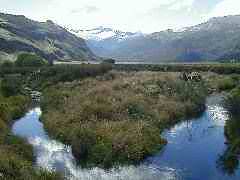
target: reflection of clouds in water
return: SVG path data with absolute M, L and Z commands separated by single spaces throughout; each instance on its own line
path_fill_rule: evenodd
M 70 148 L 56 141 L 40 138 L 38 137 L 36 138 L 29 139 L 29 141 L 34 147 L 37 152 L 37 158 L 36 163 L 41 167 L 45 168 L 49 170 L 54 170 L 57 168 L 54 166 L 63 166 L 67 161 L 74 160 L 70 152 L 69 154 Z
M 37 151 L 37 165 L 40 167 L 45 168 L 49 170 L 60 170 L 65 171 L 70 180 L 83 180 L 81 179 L 88 180 L 175 180 L 177 176 L 175 170 L 170 168 L 165 167 L 161 169 L 160 167 L 156 168 L 152 166 L 142 165 L 136 167 L 132 166 L 122 167 L 116 168 L 106 171 L 100 168 L 84 169 L 77 167 L 73 156 L 71 152 L 71 148 L 60 143 L 56 141 L 47 139 L 39 138 L 32 138 L 34 139 L 29 139 L 30 143 L 34 146 Z
M 225 121 L 229 118 L 227 110 L 225 109 L 221 106 L 214 105 L 216 106 L 209 106 L 208 109 L 209 118 L 210 117 L 212 118 L 210 119 L 214 121 L 214 125 L 219 126 L 223 126 L 225 125 Z
M 25 115 L 24 119 L 29 118 L 27 117 L 32 118 L 30 117 L 34 115 L 39 117 L 42 113 L 41 109 L 39 108 L 41 107 L 36 107 L 38 108 L 35 108 L 31 110 Z
M 193 129 L 192 126 L 192 121 L 188 121 L 183 122 L 174 126 L 174 127 L 167 131 L 167 136 L 173 138 L 174 138 L 178 137 L 181 133 L 182 131 L 186 132 L 184 131 L 188 128 L 189 130 Z M 169 142 L 171 142 L 170 138 L 168 141 Z
M 210 100 L 214 101 L 209 103 L 208 104 L 207 109 L 203 115 L 197 119 L 194 119 L 186 121 L 179 123 L 169 130 L 164 134 L 167 139 L 168 139 L 168 143 L 171 143 L 178 144 L 190 142 L 197 139 L 202 138 L 208 136 L 215 131 L 210 131 L 213 129 L 217 127 L 223 127 L 225 124 L 225 122 L 228 118 L 228 113 L 226 109 L 219 104 L 211 104 L 217 100 L 211 99 Z M 176 138 L 178 139 L 176 142 Z
M 16 123 L 16 133 L 20 135 L 23 133 L 23 137 L 27 136 L 30 142 L 34 147 L 37 159 L 36 160 L 37 166 L 50 170 L 57 170 L 65 173 L 68 180 L 173 180 L 185 177 L 187 171 L 183 169 L 183 167 L 173 169 L 168 167 L 171 166 L 157 157 L 153 157 L 155 160 L 147 162 L 139 166 L 128 166 L 111 169 L 107 171 L 100 168 L 84 169 L 77 167 L 75 160 L 71 152 L 71 147 L 65 145 L 59 142 L 49 139 L 45 132 L 41 122 L 39 122 L 39 117 L 41 114 L 40 108 L 36 108 L 31 111 L 23 118 Z M 175 150 L 177 148 L 188 147 L 180 145 L 192 145 L 192 143 L 200 142 L 209 138 L 210 133 L 214 132 L 212 127 L 222 127 L 228 117 L 227 111 L 222 107 L 216 104 L 214 99 L 210 98 L 211 103 L 207 103 L 207 109 L 203 116 L 198 119 L 184 122 L 178 124 L 169 130 L 165 131 L 164 136 L 168 139 L 169 143 L 166 147 L 171 147 Z M 27 123 L 35 131 L 33 132 L 25 129 Z M 166 158 L 172 160 L 169 156 Z M 158 163 L 151 163 L 155 161 Z M 178 148 L 176 152 L 179 152 Z
M 102 169 L 96 168 L 94 168 L 90 170 L 77 170 L 76 172 L 76 176 L 74 176 L 78 178 L 71 178 L 74 179 L 79 179 L 100 180 L 173 180 L 177 178 L 174 174 L 174 170 L 166 168 L 161 170 L 150 167 L 145 166 L 141 165 L 143 166 L 133 167 L 135 166 L 122 167 L 118 169 L 113 169 L 107 172 Z
M 42 112 L 40 108 L 35 108 L 34 110 L 35 114 L 36 112 L 39 117 L 42 113 Z
M 192 121 L 185 121 L 175 126 L 171 129 L 165 134 L 165 138 L 166 138 L 168 142 L 168 146 L 170 144 L 174 144 L 174 145 L 177 149 L 181 149 L 182 148 L 181 144 L 184 143 L 189 143 L 194 140 L 194 137 L 196 133 L 195 131 L 198 127 L 199 126 L 194 126 Z

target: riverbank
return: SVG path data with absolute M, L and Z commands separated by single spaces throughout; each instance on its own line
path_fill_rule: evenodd
M 166 175 L 164 171 L 160 173 L 149 170 L 152 168 L 140 163 L 148 157 L 158 153 L 164 147 L 169 147 L 165 139 L 169 139 L 161 132 L 171 127 L 171 132 L 174 125 L 182 121 L 203 113 L 206 97 L 211 93 L 225 91 L 229 92 L 239 84 L 239 75 L 221 75 L 208 72 L 200 73 L 202 81 L 192 80 L 186 81 L 182 79 L 181 73 L 161 72 L 150 72 L 144 71 L 136 72 L 110 71 L 94 70 L 89 73 L 85 67 L 79 69 L 86 70 L 78 74 L 79 68 L 63 67 L 63 72 L 67 72 L 71 68 L 70 72 L 61 74 L 61 70 L 56 67 L 58 76 L 54 78 L 53 74 L 46 79 L 48 72 L 54 72 L 54 67 L 51 71 L 42 72 L 44 75 L 39 87 L 44 87 L 42 106 L 43 112 L 42 121 L 48 133 L 52 137 L 37 138 L 28 142 L 33 146 L 36 157 L 33 158 L 38 162 L 34 165 L 52 170 L 52 167 L 56 167 L 59 173 L 69 171 L 72 176 L 78 178 L 82 177 L 96 179 L 98 175 L 96 173 L 101 174 L 101 179 L 112 176 L 112 172 L 116 176 L 127 177 L 126 179 L 143 175 L 140 179 L 149 179 L 158 178 L 160 174 Z M 26 138 L 30 134 L 35 136 L 38 131 L 31 131 L 25 129 L 29 126 L 36 122 L 35 130 L 39 125 L 40 133 L 45 134 L 42 124 L 39 120 L 38 110 L 33 110 L 15 124 L 13 129 L 18 129 L 15 133 Z M 27 174 L 31 172 L 42 174 L 47 177 L 55 179 L 58 175 L 51 173 L 50 174 L 32 169 Z M 90 169 L 82 169 L 75 164 L 75 160 L 71 153 L 73 149 L 74 155 L 81 165 Z M 22 146 L 24 152 L 33 147 L 29 146 Z M 33 165 L 32 158 L 29 158 L 29 168 Z M 135 165 L 140 164 L 139 166 L 125 166 L 130 164 Z M 204 113 L 199 119 L 205 118 Z M 222 132 L 220 137 L 223 144 Z M 183 140 L 176 140 L 177 144 Z M 172 175 L 162 176 L 170 178 Z M 185 148 L 185 143 L 180 146 Z M 132 177 L 129 170 L 133 171 Z M 61 143 L 52 139 L 60 140 Z M 71 77 L 67 75 L 74 73 Z M 172 143 L 172 139 L 170 138 L 170 144 Z M 159 160 L 161 163 L 166 161 Z M 29 122 L 30 118 L 33 122 Z M 190 144 L 186 142 L 186 146 Z M 35 175 L 37 180 L 38 175 Z
M 112 71 L 102 76 L 76 81 L 69 83 L 60 83 L 45 90 L 42 105 L 43 114 L 42 119 L 45 127 L 50 135 L 59 140 L 72 146 L 74 156 L 78 159 L 81 164 L 87 167 L 91 167 L 95 166 L 107 168 L 124 164 L 137 164 L 147 157 L 159 151 L 167 143 L 160 135 L 161 131 L 187 117 L 192 117 L 200 113 L 204 110 L 207 91 L 203 81 L 198 82 L 181 80 L 180 73 L 142 72 L 135 72 L 129 73 Z
M 48 172 L 42 170 L 38 170 L 34 168 L 34 163 L 35 159 L 32 146 L 28 144 L 25 140 L 13 135 L 10 130 L 12 123 L 17 119 L 24 115 L 27 110 L 30 103 L 30 99 L 28 97 L 20 95 L 5 97 L 0 93 L 0 179 L 19 179 L 17 180 L 34 179 L 38 180 L 46 179 L 53 180 L 61 178 L 54 173 Z
M 228 147 L 222 156 L 219 162 L 223 170 L 230 174 L 234 174 L 237 169 L 239 166 L 240 145 L 240 88 L 238 85 L 237 87 L 230 91 L 226 97 L 225 100 L 225 106 L 229 113 L 229 118 L 225 126 L 225 131 L 226 143 Z
M 65 178 L 73 180 L 80 179 L 97 180 L 117 180 L 121 179 L 128 180 L 166 180 L 183 179 L 210 180 L 214 179 L 227 180 L 238 180 L 240 176 L 240 172 L 238 169 L 235 174 L 228 175 L 217 166 L 218 155 L 223 153 L 227 146 L 224 142 L 224 128 L 225 122 L 228 118 L 228 114 L 222 104 L 223 95 L 214 94 L 207 98 L 206 105 L 206 110 L 199 117 L 192 119 L 186 119 L 180 122 L 161 133 L 164 138 L 168 140 L 168 144 L 164 148 L 164 150 L 157 153 L 136 166 L 129 165 L 121 166 L 116 168 L 104 169 L 96 167 L 88 169 L 80 167 L 77 165 L 73 156 L 71 147 L 56 140 L 48 136 L 44 129 L 43 125 L 39 120 L 41 112 L 39 107 L 34 108 L 14 124 L 12 130 L 16 135 L 30 139 L 29 143 L 32 145 L 36 154 L 36 166 L 41 167 L 50 171 L 55 170 L 58 172 L 64 172 Z M 195 155 L 197 151 L 198 156 Z

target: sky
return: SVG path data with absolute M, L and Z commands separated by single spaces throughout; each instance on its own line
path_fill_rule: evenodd
M 139 31 L 146 33 L 155 32 L 168 29 L 181 29 L 181 28 L 201 23 L 212 17 L 240 14 L 240 0 L 0 0 L 0 12 L 25 15 L 27 17 L 39 21 L 45 21 L 49 19 L 58 24 L 76 29 L 89 29 L 100 26 L 108 27 L 125 31 L 130 31 L 134 32 Z

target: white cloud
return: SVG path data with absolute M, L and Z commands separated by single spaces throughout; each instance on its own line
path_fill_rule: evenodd
M 183 1 L 178 1 L 174 2 L 172 6 L 169 7 L 170 10 L 179 10 L 183 8 L 187 8 L 185 7 L 191 8 L 195 0 L 181 0 Z
M 168 6 L 172 6 L 172 8 L 179 9 L 186 6 L 191 6 L 192 0 L 117 0 L 77 0 L 51 0 L 44 9 L 44 13 L 39 13 L 33 12 L 32 18 L 33 17 L 38 20 L 42 20 L 51 19 L 56 22 L 62 25 L 70 25 L 74 28 L 91 28 L 102 25 L 112 27 L 119 28 L 123 30 L 136 31 L 140 30 L 145 31 L 155 31 L 156 24 L 161 24 L 158 20 L 154 22 L 149 22 L 145 17 L 146 13 L 150 11 L 155 7 Z M 160 28 L 164 29 L 165 27 Z M 156 31 L 160 29 L 158 28 Z
M 240 14 L 240 1 L 238 0 L 225 0 L 221 2 L 216 5 L 216 6 L 208 16 L 211 17 L 223 16 L 228 15 L 235 15 Z
M 207 0 L 40 0 L 0 0 L 1 2 L 0 11 L 7 12 L 14 14 L 23 14 L 32 19 L 43 21 L 50 19 L 61 25 L 68 25 L 74 28 L 93 28 L 97 26 L 104 26 L 116 28 L 121 30 L 150 32 L 163 30 L 169 28 L 180 28 L 186 26 L 197 24 L 205 20 L 203 17 L 215 16 L 240 13 L 240 6 L 238 0 L 211 0 L 211 2 Z M 211 11 L 213 7 L 215 10 Z

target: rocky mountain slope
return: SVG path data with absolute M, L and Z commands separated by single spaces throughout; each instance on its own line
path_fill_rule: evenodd
M 13 15 L 0 13 L 0 59 L 5 60 L 7 59 L 12 60 L 16 59 L 17 55 L 22 52 L 36 53 L 38 55 L 50 61 L 60 59 L 89 60 L 93 60 L 98 59 L 91 51 L 88 47 L 83 39 L 76 36 L 70 33 L 66 30 L 51 21 L 43 22 L 39 22 L 31 20 L 23 16 L 19 15 Z
M 206 22 L 195 26 L 184 28 L 181 30 L 175 31 L 170 29 L 165 31 L 158 32 L 146 35 L 135 36 L 132 38 L 127 38 L 121 41 L 113 39 L 104 39 L 100 41 L 93 41 L 88 39 L 88 44 L 97 55 L 114 58 L 125 61 L 137 61 L 160 62 L 167 62 L 171 61 L 176 62 L 218 61 L 224 59 L 240 59 L 240 16 L 226 16 L 224 17 L 213 18 Z

